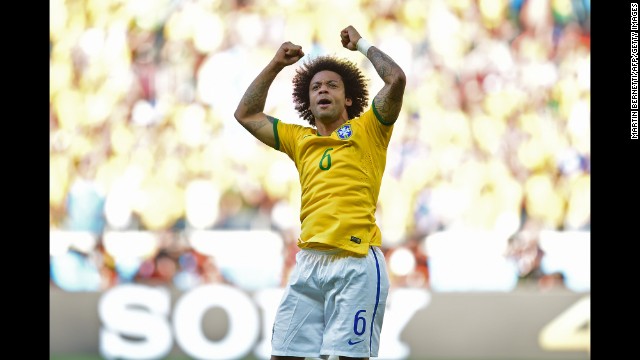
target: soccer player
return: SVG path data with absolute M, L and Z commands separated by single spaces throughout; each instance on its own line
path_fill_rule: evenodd
M 272 360 L 336 356 L 342 359 L 365 359 L 378 356 L 379 343 L 389 285 L 389 279 L 383 254 L 380 249 L 382 237 L 374 216 L 386 160 L 386 151 L 401 108 L 406 80 L 403 70 L 386 54 L 366 41 L 352 25 L 340 31 L 341 44 L 348 50 L 359 51 L 367 57 L 384 83 L 367 110 L 368 92 L 363 75 L 356 65 L 348 60 L 326 55 L 305 61 L 293 77 L 293 100 L 298 113 L 310 126 L 286 123 L 263 112 L 269 88 L 277 75 L 283 68 L 299 61 L 305 55 L 301 47 L 288 41 L 282 44 L 273 58 L 249 86 L 241 100 L 234 115 L 241 125 L 263 143 L 288 155 L 293 161 L 298 171 L 302 190 L 301 209 L 301 232 L 297 243 L 301 250 L 296 255 L 296 264 L 290 275 L 272 330 Z

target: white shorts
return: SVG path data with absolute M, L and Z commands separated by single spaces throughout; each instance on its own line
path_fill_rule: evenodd
M 361 257 L 356 257 L 343 250 L 322 251 L 303 249 L 297 253 L 295 267 L 292 272 L 276 315 L 272 333 L 272 355 L 281 356 L 314 357 L 326 357 L 332 355 L 354 357 L 377 357 L 381 330 L 389 288 L 389 280 L 384 256 L 379 248 L 371 246 L 368 255 Z

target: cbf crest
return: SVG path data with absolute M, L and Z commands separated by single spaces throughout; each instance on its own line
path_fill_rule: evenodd
M 345 124 L 338 128 L 337 130 L 337 134 L 340 139 L 344 140 L 349 139 L 352 135 L 352 131 L 351 124 Z

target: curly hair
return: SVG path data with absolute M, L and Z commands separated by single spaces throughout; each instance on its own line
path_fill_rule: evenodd
M 366 79 L 358 67 L 353 63 L 348 60 L 328 55 L 317 57 L 311 60 L 307 60 L 300 68 L 296 70 L 296 74 L 293 79 L 293 99 L 296 110 L 301 117 L 310 123 L 310 125 L 315 126 L 315 119 L 310 109 L 310 102 L 309 89 L 311 80 L 316 73 L 327 70 L 332 71 L 340 75 L 344 84 L 346 97 L 352 99 L 352 105 L 347 108 L 348 119 L 352 119 L 360 115 L 364 110 L 368 101 L 368 91 L 366 87 Z

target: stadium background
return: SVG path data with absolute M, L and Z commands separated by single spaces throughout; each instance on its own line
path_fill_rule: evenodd
M 225 285 L 250 295 L 282 286 L 296 254 L 300 190 L 295 168 L 288 158 L 256 141 L 234 120 L 233 110 L 246 88 L 284 40 L 301 45 L 308 56 L 331 53 L 348 58 L 363 67 L 373 95 L 382 85 L 373 67 L 358 53 L 341 49 L 338 32 L 349 24 L 402 65 L 408 78 L 405 100 L 389 149 L 377 215 L 394 290 L 416 290 L 430 298 L 429 306 L 416 312 L 400 337 L 412 345 L 408 358 L 584 359 L 589 357 L 590 229 L 590 0 L 367 0 L 293 1 L 50 0 L 50 358 L 101 358 L 99 332 L 107 325 L 98 315 L 98 305 L 108 292 L 130 284 L 168 289 L 173 307 L 177 299 L 205 286 Z M 449 333 L 468 343 L 467 334 L 448 327 L 464 323 L 460 310 L 488 301 L 514 310 L 505 314 L 496 309 L 482 326 L 496 348 L 465 351 L 451 343 L 449 348 L 420 347 L 414 334 Z M 301 123 L 290 100 L 294 66 L 284 69 L 272 86 L 265 111 L 287 122 Z M 571 309 L 577 303 L 580 314 L 561 342 L 539 335 L 547 323 Z M 222 339 L 226 328 L 218 329 L 202 325 L 208 338 Z M 89 337 L 82 347 L 72 340 L 80 329 Z M 440 309 L 442 319 L 432 323 L 428 308 Z M 172 358 L 185 358 L 178 343 L 171 350 Z M 209 324 L 226 317 L 216 312 L 205 317 Z M 496 335 L 512 345 L 500 348 Z

